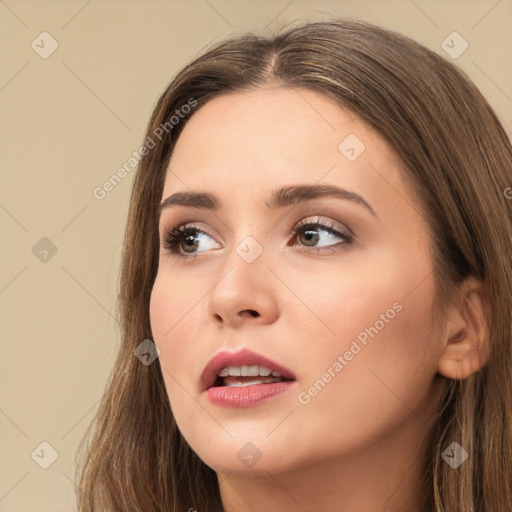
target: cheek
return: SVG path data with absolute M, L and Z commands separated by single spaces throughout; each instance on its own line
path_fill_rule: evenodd
M 416 353 L 415 348 L 424 347 L 417 336 L 428 334 L 431 317 L 433 290 L 430 265 L 427 259 L 423 261 L 408 261 L 395 253 L 382 251 L 363 257 L 359 254 L 348 257 L 337 266 L 316 272 L 309 278 L 299 280 L 292 270 L 282 271 L 283 281 L 293 284 L 293 292 L 300 300 L 295 307 L 287 303 L 286 307 L 293 310 L 295 329 L 302 343 L 309 344 L 316 350 L 311 355 L 324 363 L 323 354 L 332 355 L 348 350 L 353 340 L 358 339 L 364 347 L 370 347 L 370 340 L 387 340 L 372 344 L 374 352 L 400 350 L 401 354 Z
M 156 343 L 160 342 L 163 346 L 158 348 L 166 350 L 176 344 L 172 341 L 181 338 L 177 335 L 186 333 L 189 340 L 193 336 L 197 323 L 197 314 L 201 307 L 201 299 L 204 294 L 198 286 L 198 281 L 180 272 L 169 272 L 163 264 L 163 269 L 159 270 L 151 294 L 149 308 L 152 331 Z
M 201 315 L 201 308 L 200 299 L 202 295 L 198 292 L 197 287 L 191 286 L 189 281 L 182 283 L 174 277 L 170 279 L 163 274 L 158 274 L 151 295 L 149 307 L 150 321 L 154 342 L 160 350 L 160 361 L 163 375 L 169 390 L 177 385 L 175 378 L 181 383 L 185 377 L 191 382 L 191 368 L 195 369 L 192 363 L 198 355 L 197 351 L 199 344 L 194 344 L 193 340 L 200 340 L 200 331 L 198 315 Z
M 411 409 L 428 421 L 429 409 L 423 406 L 428 400 L 437 365 L 437 348 L 432 332 L 434 286 L 428 262 L 405 263 L 399 259 L 379 258 L 380 264 L 364 265 L 364 273 L 341 273 L 321 282 L 324 291 L 321 302 L 322 307 L 315 310 L 329 328 L 325 340 L 317 338 L 315 346 L 307 346 L 302 357 L 308 361 L 307 377 L 300 388 L 305 417 L 319 427 L 328 423 L 336 426 L 336 431 L 343 432 L 343 438 L 360 439 L 354 445 L 366 442 L 388 430 L 392 430 L 411 416 Z
M 200 343 L 194 344 L 192 340 L 200 340 L 199 317 L 201 313 L 201 306 L 198 302 L 201 296 L 195 287 L 183 285 L 174 278 L 170 279 L 161 274 L 156 278 L 151 295 L 149 309 L 151 326 L 154 342 L 160 351 L 159 361 L 173 414 L 184 437 L 188 440 L 190 435 L 194 437 L 197 426 L 204 420 L 201 415 L 202 411 L 197 406 L 195 395 L 198 390 L 194 386 L 198 385 L 199 373 L 197 362 L 201 360 L 197 352 L 200 347 Z

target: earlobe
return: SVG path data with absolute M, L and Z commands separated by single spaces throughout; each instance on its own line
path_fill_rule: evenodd
M 488 361 L 490 349 L 489 330 L 490 321 L 489 316 L 489 306 L 488 297 L 482 281 L 470 276 L 460 286 L 457 303 L 452 304 L 448 317 L 445 333 L 444 347 L 438 362 L 438 372 L 446 377 L 453 379 L 465 379 L 482 368 Z
M 488 359 L 488 351 L 481 347 L 475 345 L 472 340 L 467 339 L 463 341 L 458 342 L 454 341 L 449 341 L 440 357 L 438 364 L 438 372 L 447 377 L 453 379 L 464 379 L 480 370 L 486 363 Z

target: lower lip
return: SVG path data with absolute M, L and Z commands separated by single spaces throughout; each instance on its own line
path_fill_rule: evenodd
M 232 408 L 237 408 L 250 407 L 267 400 L 277 395 L 287 392 L 295 385 L 296 381 L 285 381 L 267 384 L 258 384 L 240 387 L 232 387 L 226 386 L 210 387 L 207 391 L 207 397 L 212 403 L 218 406 Z

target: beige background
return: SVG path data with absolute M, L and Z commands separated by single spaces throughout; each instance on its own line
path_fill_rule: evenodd
M 453 1 L 329 1 L 281 0 L 277 1 L 191 0 L 187 2 L 90 0 L 37 2 L 0 0 L 0 31 L 3 59 L 0 75 L 2 182 L 0 190 L 0 216 L 2 231 L 0 286 L 2 349 L 0 373 L 0 512 L 53 512 L 74 510 L 73 459 L 79 442 L 98 405 L 119 342 L 114 317 L 121 246 L 133 171 L 101 201 L 93 197 L 92 189 L 103 184 L 141 145 L 144 130 L 154 102 L 177 71 L 209 44 L 231 34 L 254 30 L 267 35 L 278 24 L 300 19 L 318 19 L 334 15 L 354 15 L 409 35 L 449 59 L 440 44 L 452 31 L 458 31 L 470 46 L 455 62 L 468 73 L 498 113 L 508 131 L 512 130 L 512 30 L 512 4 L 511 0 Z M 48 49 L 50 40 L 37 37 L 45 30 L 59 43 L 56 51 L 45 60 L 31 48 L 32 40 Z M 37 464 L 49 460 L 50 449 L 38 446 L 45 440 L 58 452 L 58 458 L 47 470 Z M 56 254 L 44 254 L 46 236 L 57 248 Z

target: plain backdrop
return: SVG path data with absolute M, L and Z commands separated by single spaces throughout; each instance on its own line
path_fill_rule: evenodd
M 44 1 L 0 0 L 0 39 L 3 50 L 0 80 L 2 182 L 0 188 L 0 218 L 2 230 L 0 281 L 2 352 L 0 362 L 0 512 L 54 512 L 75 510 L 73 475 L 75 450 L 97 408 L 119 343 L 115 313 L 120 257 L 133 171 L 101 200 L 94 197 L 93 190 L 104 183 L 140 147 L 147 121 L 159 95 L 177 72 L 207 46 L 232 34 L 253 31 L 269 35 L 276 26 L 299 20 L 316 20 L 335 15 L 355 16 L 406 34 L 452 61 L 466 71 L 496 111 L 508 131 L 512 130 L 512 2 L 508 0 L 429 1 L 425 0 L 367 1 L 252 0 L 124 1 Z M 443 51 L 442 42 L 456 30 L 461 37 L 453 44 L 469 45 L 457 59 Z

